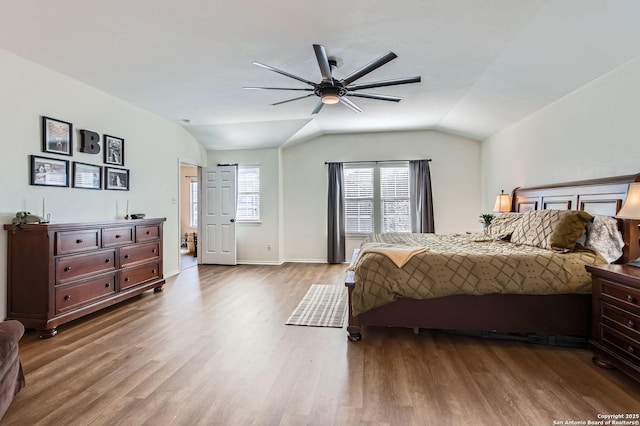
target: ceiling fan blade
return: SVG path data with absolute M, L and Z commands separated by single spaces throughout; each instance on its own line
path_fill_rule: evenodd
M 343 84 L 347 85 L 376 69 L 394 59 L 398 57 L 396 54 L 390 51 L 376 59 L 343 79 L 342 82 Z
M 280 74 L 297 80 L 305 83 L 314 87 L 316 87 L 316 84 L 303 78 L 294 75 L 278 69 L 261 63 L 259 62 L 253 62 L 254 65 L 261 67 L 266 69 Z
M 421 76 L 415 76 L 417 77 L 402 78 L 382 81 L 362 84 L 357 84 L 348 86 L 347 89 L 351 91 L 363 89 L 373 88 L 380 87 L 413 83 L 417 83 L 421 81 Z
M 307 95 L 294 98 L 286 100 L 271 104 L 269 105 L 273 106 L 282 104 L 297 100 L 306 98 L 311 96 L 315 96 L 314 95 L 313 93 Z
M 243 87 L 244 89 L 253 90 L 283 90 L 304 91 L 312 91 L 315 89 L 309 88 L 290 88 L 270 87 Z
M 316 106 L 312 112 L 312 114 L 317 114 L 322 108 L 324 104 L 322 101 L 323 100 L 319 100 Z
M 347 92 L 346 96 L 351 96 L 365 98 L 380 100 L 390 101 L 395 102 L 399 102 L 402 98 L 391 96 L 375 94 L 364 93 L 358 92 Z
M 333 82 L 332 74 L 331 73 L 331 69 L 326 52 L 325 48 L 321 45 L 313 44 L 313 46 L 322 77 L 322 80 L 326 82 Z
M 340 103 L 341 103 L 346 106 L 353 111 L 358 113 L 363 111 L 360 108 L 348 99 L 344 97 L 340 97 L 339 99 Z

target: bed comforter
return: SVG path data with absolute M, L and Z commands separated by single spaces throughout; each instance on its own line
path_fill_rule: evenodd
M 585 269 L 585 264 L 603 264 L 608 263 L 597 252 L 578 246 L 573 252 L 561 253 L 525 245 L 516 245 L 505 241 L 488 238 L 482 234 L 452 234 L 444 235 L 430 234 L 387 233 L 370 235 L 361 246 L 360 255 L 354 265 L 355 285 L 352 294 L 352 315 L 358 315 L 371 309 L 394 301 L 398 297 L 425 299 L 459 294 L 478 295 L 498 293 L 543 295 L 569 293 L 588 293 L 591 289 L 591 278 Z M 391 258 L 379 252 L 389 247 L 401 247 L 412 253 L 401 268 Z M 411 249 L 427 247 L 427 251 Z

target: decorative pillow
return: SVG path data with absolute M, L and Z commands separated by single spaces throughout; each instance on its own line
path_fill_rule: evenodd
M 493 219 L 489 226 L 485 229 L 485 233 L 496 239 L 505 239 L 510 237 L 522 217 L 521 213 L 508 212 L 506 213 L 501 213 Z
M 610 263 L 614 262 L 622 256 L 623 252 L 623 248 L 625 244 L 617 225 L 617 220 L 610 216 L 602 216 L 596 215 L 591 223 L 587 224 L 586 229 L 586 240 L 583 246 L 597 251 Z
M 592 219 L 591 215 L 583 211 L 563 210 L 542 210 L 540 211 L 530 211 L 523 214 L 511 237 L 511 242 L 517 244 L 522 244 L 547 249 L 566 252 L 574 249 L 577 240 L 585 228 L 588 222 Z

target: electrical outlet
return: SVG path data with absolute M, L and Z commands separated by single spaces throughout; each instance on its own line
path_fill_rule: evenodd
M 272 247 L 271 243 L 267 243 L 267 250 L 271 250 L 272 248 Z

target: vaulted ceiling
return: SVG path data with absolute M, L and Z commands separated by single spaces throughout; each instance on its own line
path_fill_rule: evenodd
M 640 2 L 636 0 L 382 0 L 322 1 L 278 0 L 249 2 L 244 0 L 115 0 L 96 2 L 81 0 L 23 0 L 1 2 L 0 47 L 182 125 L 209 149 L 235 149 L 277 147 L 327 133 L 435 129 L 483 140 L 640 55 Z M 296 91 L 244 90 L 244 86 L 308 87 L 303 83 L 251 64 L 254 60 L 315 82 L 322 80 L 312 44 L 324 44 L 328 55 L 339 59 L 334 75 L 342 78 L 391 50 L 399 57 L 356 81 L 360 83 L 420 75 L 423 82 L 372 89 L 366 92 L 402 97 L 399 103 L 350 97 L 364 111 L 356 114 L 341 104 L 325 105 L 319 114 L 311 114 L 318 100 L 315 96 L 274 106 L 269 104 L 300 96 Z

